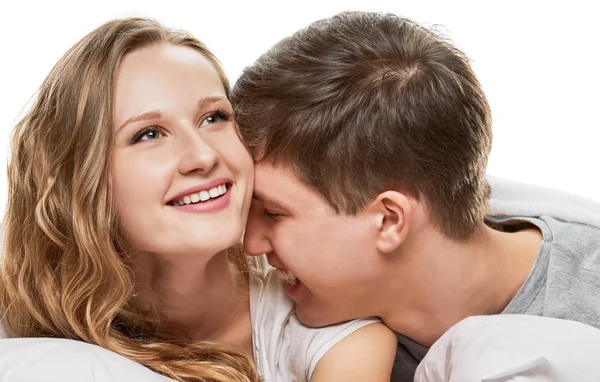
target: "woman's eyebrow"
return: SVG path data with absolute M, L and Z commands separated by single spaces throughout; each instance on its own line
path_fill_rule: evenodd
M 207 97 L 203 98 L 198 101 L 198 108 L 201 109 L 211 104 L 223 101 L 229 103 L 229 101 L 226 97 L 220 96 L 210 96 L 212 97 Z
M 162 118 L 162 114 L 157 110 L 152 110 L 139 115 L 128 119 L 120 126 L 118 130 L 122 129 L 122 128 L 128 124 L 145 120 L 152 119 L 158 119 Z M 228 98 L 221 96 L 212 96 L 199 99 L 197 105 L 198 109 L 202 109 L 211 104 L 224 101 L 229 103 Z
M 128 124 L 144 120 L 153 119 L 159 119 L 163 116 L 162 115 L 159 110 L 152 110 L 154 111 L 149 111 L 134 117 L 130 118 L 123 123 L 118 129 L 119 130 L 120 130 Z

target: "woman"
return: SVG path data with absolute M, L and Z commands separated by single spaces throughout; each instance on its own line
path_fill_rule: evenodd
M 9 172 L 9 200 L 5 223 L 5 246 L 0 273 L 0 309 L 6 329 L 15 337 L 53 337 L 74 339 L 96 344 L 125 356 L 161 374 L 180 381 L 324 380 L 389 380 L 396 345 L 394 335 L 378 321 L 366 320 L 318 330 L 303 328 L 294 317 L 292 304 L 286 299 L 281 282 L 257 266 L 249 267 L 239 245 L 249 209 L 253 182 L 253 162 L 237 134 L 229 98 L 229 84 L 217 60 L 204 45 L 186 33 L 170 30 L 151 20 L 138 18 L 110 21 L 86 36 L 67 52 L 44 81 L 31 110 L 15 128 Z M 357 350 L 366 351 L 358 362 Z

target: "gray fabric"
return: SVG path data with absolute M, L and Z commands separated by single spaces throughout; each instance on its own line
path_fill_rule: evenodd
M 428 350 L 428 348 L 418 344 L 407 337 L 398 333 L 397 335 L 398 341 L 398 345 L 391 378 L 391 382 L 412 382 L 418 365 L 425 356 Z
M 567 319 L 582 322 L 600 329 L 600 229 L 580 224 L 568 223 L 546 216 L 538 218 L 518 218 L 519 221 L 527 221 L 535 225 L 542 231 L 544 238 L 532 270 L 525 282 L 511 302 L 504 310 L 502 314 L 527 314 Z M 489 219 L 504 226 L 516 219 L 512 218 L 499 219 Z
M 536 218 L 520 217 L 488 217 L 487 220 L 490 225 L 505 231 L 515 231 L 521 229 L 524 223 L 531 223 L 538 227 L 543 235 L 543 241 L 530 274 L 516 295 L 502 313 L 507 314 L 524 314 L 567 319 L 582 322 L 600 329 L 600 229 L 588 225 L 566 222 L 546 216 Z M 398 333 L 398 347 L 391 382 L 412 382 L 417 365 L 425 356 L 428 349 Z

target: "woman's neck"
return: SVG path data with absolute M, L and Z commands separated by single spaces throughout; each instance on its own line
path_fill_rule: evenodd
M 162 255 L 149 253 L 138 253 L 133 257 L 137 291 L 173 326 L 195 340 L 221 341 L 241 347 L 251 355 L 252 351 L 248 280 L 243 280 L 229 260 L 226 252 L 222 251 L 208 260 L 203 256 Z

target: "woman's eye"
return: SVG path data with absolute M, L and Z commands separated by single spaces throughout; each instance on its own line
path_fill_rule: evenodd
M 231 113 L 222 110 L 218 110 L 218 111 L 211 113 L 200 122 L 199 127 L 204 127 L 221 122 L 229 121 L 231 118 Z
M 132 144 L 140 141 L 145 141 L 154 140 L 162 137 L 163 135 L 161 131 L 157 128 L 150 127 L 142 130 L 136 134 L 132 140 Z

